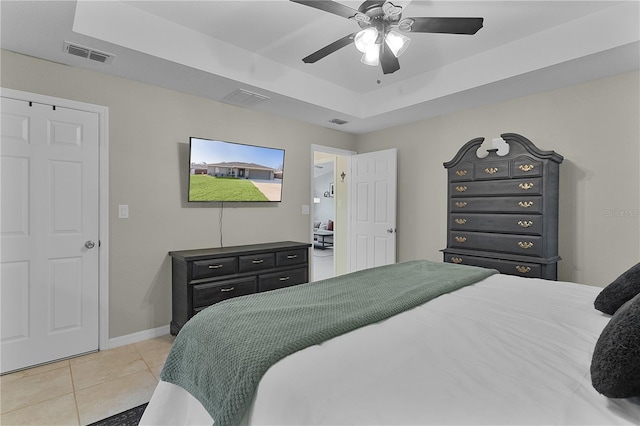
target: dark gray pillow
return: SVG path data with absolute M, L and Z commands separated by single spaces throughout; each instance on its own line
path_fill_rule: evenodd
M 625 272 L 600 292 L 594 302 L 595 308 L 610 315 L 614 314 L 618 308 L 638 294 L 640 294 L 640 262 Z
M 611 398 L 626 398 L 640 396 L 640 293 L 625 304 L 617 311 L 603 330 L 595 346 L 591 366 L 591 376 L 593 387 L 602 394 Z

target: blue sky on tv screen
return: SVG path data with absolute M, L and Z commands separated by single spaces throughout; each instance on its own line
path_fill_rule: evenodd
M 204 163 L 208 164 L 226 162 L 238 162 L 253 163 L 272 168 L 277 169 L 283 166 L 284 158 L 284 150 L 221 141 L 191 138 L 191 154 L 190 163 L 195 163 L 199 164 Z

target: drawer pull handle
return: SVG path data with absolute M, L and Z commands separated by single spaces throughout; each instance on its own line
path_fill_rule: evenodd
M 463 262 L 462 258 L 456 257 L 452 257 L 451 259 L 452 263 L 459 264 Z
M 469 172 L 466 170 L 456 170 L 455 173 L 456 175 L 461 177 L 466 175 Z
M 524 266 L 518 265 L 515 267 L 518 272 L 525 274 L 525 273 L 529 273 L 531 270 L 531 268 L 527 266 Z
M 455 188 L 457 192 L 465 192 L 467 190 L 467 186 L 456 186 L 456 188 Z
M 299 256 L 295 255 L 289 255 L 288 254 L 287 259 L 295 259 Z
M 251 262 L 254 264 L 260 264 L 264 262 L 264 259 L 256 259 Z
M 534 184 L 532 183 L 522 183 L 518 185 L 520 186 L 519 187 L 524 190 L 528 190 L 533 188 L 534 186 Z
M 528 249 L 534 246 L 534 244 L 535 243 L 526 241 L 524 242 L 518 242 L 519 247 L 524 249 Z
M 518 225 L 524 228 L 527 228 L 532 226 L 533 225 L 533 221 L 518 221 Z
M 462 243 L 466 242 L 467 238 L 466 237 L 456 236 L 455 238 L 456 242 L 461 243 Z
M 235 290 L 235 287 L 231 287 L 229 288 L 221 288 L 220 291 L 223 292 L 230 292 Z
M 280 281 L 286 281 L 290 279 L 290 277 L 288 276 L 284 277 L 280 277 L 279 280 Z
M 462 225 L 466 223 L 467 221 L 466 219 L 462 218 L 457 218 L 454 220 L 456 224 Z
M 521 171 L 528 172 L 534 169 L 535 166 L 532 164 L 522 164 L 518 167 Z
M 533 206 L 534 202 L 532 201 L 524 201 L 526 202 L 520 201 L 518 204 L 519 206 L 524 208 L 528 208 L 532 206 Z
M 497 167 L 490 167 L 492 168 L 487 168 L 483 171 L 486 173 L 492 175 L 499 171 Z
M 467 204 L 467 202 L 456 202 L 455 205 L 456 207 L 461 208 L 465 207 Z
M 219 269 L 223 267 L 222 263 L 217 265 L 210 265 L 209 264 L 208 269 Z

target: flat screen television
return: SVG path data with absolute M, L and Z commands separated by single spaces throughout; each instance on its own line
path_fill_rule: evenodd
M 218 140 L 190 137 L 188 202 L 280 202 L 282 198 L 282 191 L 285 151 L 281 149 L 250 145 Z

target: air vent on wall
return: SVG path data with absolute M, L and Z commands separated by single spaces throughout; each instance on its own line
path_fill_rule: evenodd
M 92 60 L 98 62 L 108 64 L 113 61 L 114 55 L 83 46 L 82 46 L 68 42 L 64 42 L 64 48 L 66 52 L 72 55 Z
M 330 120 L 329 121 L 329 122 L 337 125 L 343 125 L 349 123 L 346 121 L 341 119 L 335 118 Z
M 254 106 L 265 101 L 271 99 L 264 95 L 259 94 L 243 89 L 237 89 L 226 96 L 221 100 L 224 102 L 233 104 L 237 105 L 248 106 Z

